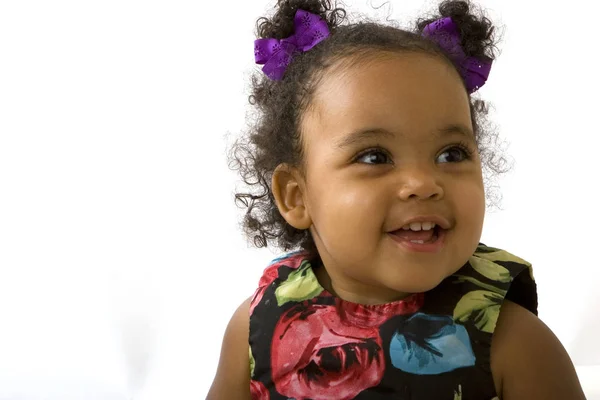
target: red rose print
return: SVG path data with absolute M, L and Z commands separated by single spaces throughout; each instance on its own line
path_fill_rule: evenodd
M 416 293 L 402 300 L 384 304 L 372 305 L 365 305 L 349 302 L 336 298 L 336 306 L 342 322 L 356 326 L 365 327 L 378 327 L 392 317 L 400 315 L 408 315 L 416 313 L 422 306 L 424 302 L 424 293 Z
M 254 294 L 250 304 L 249 311 L 249 315 L 252 315 L 253 312 L 255 307 L 260 303 L 268 285 L 266 286 L 258 287 Z
M 250 304 L 249 312 L 251 315 L 257 304 L 259 304 L 268 286 L 278 278 L 278 269 L 283 265 L 284 265 L 292 269 L 296 269 L 300 267 L 302 261 L 306 259 L 306 254 L 301 252 L 296 255 L 287 258 L 283 257 L 274 260 L 264 271 L 260 279 L 257 290 L 255 292 Z
M 343 323 L 335 306 L 314 304 L 309 301 L 297 305 L 283 315 L 275 328 L 271 349 L 272 375 L 278 392 L 285 396 L 299 400 L 309 399 L 320 400 L 330 399 L 341 400 L 351 400 L 362 391 L 379 383 L 384 373 L 385 363 L 378 327 L 358 327 Z
M 270 400 L 270 395 L 269 393 L 262 382 L 251 380 L 250 384 L 250 388 L 251 396 L 252 400 Z

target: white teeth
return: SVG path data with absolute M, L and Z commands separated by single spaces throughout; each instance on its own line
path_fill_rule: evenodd
M 410 224 L 410 229 L 413 231 L 420 231 L 422 228 L 422 224 L 419 222 L 415 222 Z
M 424 244 L 424 241 L 422 240 L 411 240 L 410 242 L 418 244 Z
M 436 225 L 435 223 L 431 222 L 416 222 L 405 225 L 401 228 L 404 230 L 410 230 L 414 231 L 429 230 L 433 229 Z

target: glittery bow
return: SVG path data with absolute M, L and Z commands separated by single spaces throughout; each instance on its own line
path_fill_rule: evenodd
M 280 40 L 272 38 L 261 39 L 255 40 L 254 44 L 255 60 L 256 64 L 264 64 L 263 71 L 268 77 L 274 80 L 281 80 L 295 53 L 308 51 L 327 37 L 330 33 L 326 22 L 317 15 L 304 10 L 297 9 L 294 19 L 295 33 L 288 37 Z
M 436 42 L 455 63 L 458 67 L 461 74 L 465 82 L 468 93 L 470 94 L 476 91 L 485 84 L 491 69 L 491 60 L 475 58 L 466 56 L 460 44 L 461 40 L 457 27 L 450 17 L 446 17 L 437 20 L 427 25 L 424 29 L 422 34 Z

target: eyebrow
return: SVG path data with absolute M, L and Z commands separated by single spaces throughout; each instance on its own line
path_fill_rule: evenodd
M 452 124 L 447 126 L 440 129 L 436 132 L 437 136 L 442 136 L 454 133 L 458 133 L 470 139 L 474 139 L 474 133 L 471 129 L 462 124 Z
M 382 128 L 368 128 L 354 131 L 346 135 L 336 142 L 336 146 L 338 149 L 342 149 L 364 141 L 368 139 L 377 138 L 393 138 L 396 136 L 392 132 Z M 433 133 L 435 136 L 439 137 L 455 133 L 457 133 L 468 138 L 473 139 L 474 137 L 472 130 L 461 124 L 452 124 L 444 127 Z
M 336 145 L 337 149 L 342 149 L 371 138 L 376 138 L 385 137 L 392 138 L 396 136 L 391 132 L 382 128 L 367 128 L 354 131 L 346 135 L 339 140 Z

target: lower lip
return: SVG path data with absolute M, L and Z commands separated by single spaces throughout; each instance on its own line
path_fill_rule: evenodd
M 439 229 L 437 233 L 438 235 L 437 239 L 433 242 L 420 244 L 421 243 L 415 243 L 401 238 L 391 233 L 388 233 L 392 240 L 393 240 L 407 250 L 416 252 L 431 253 L 435 253 L 440 252 L 443 247 L 446 234 L 446 230 Z

